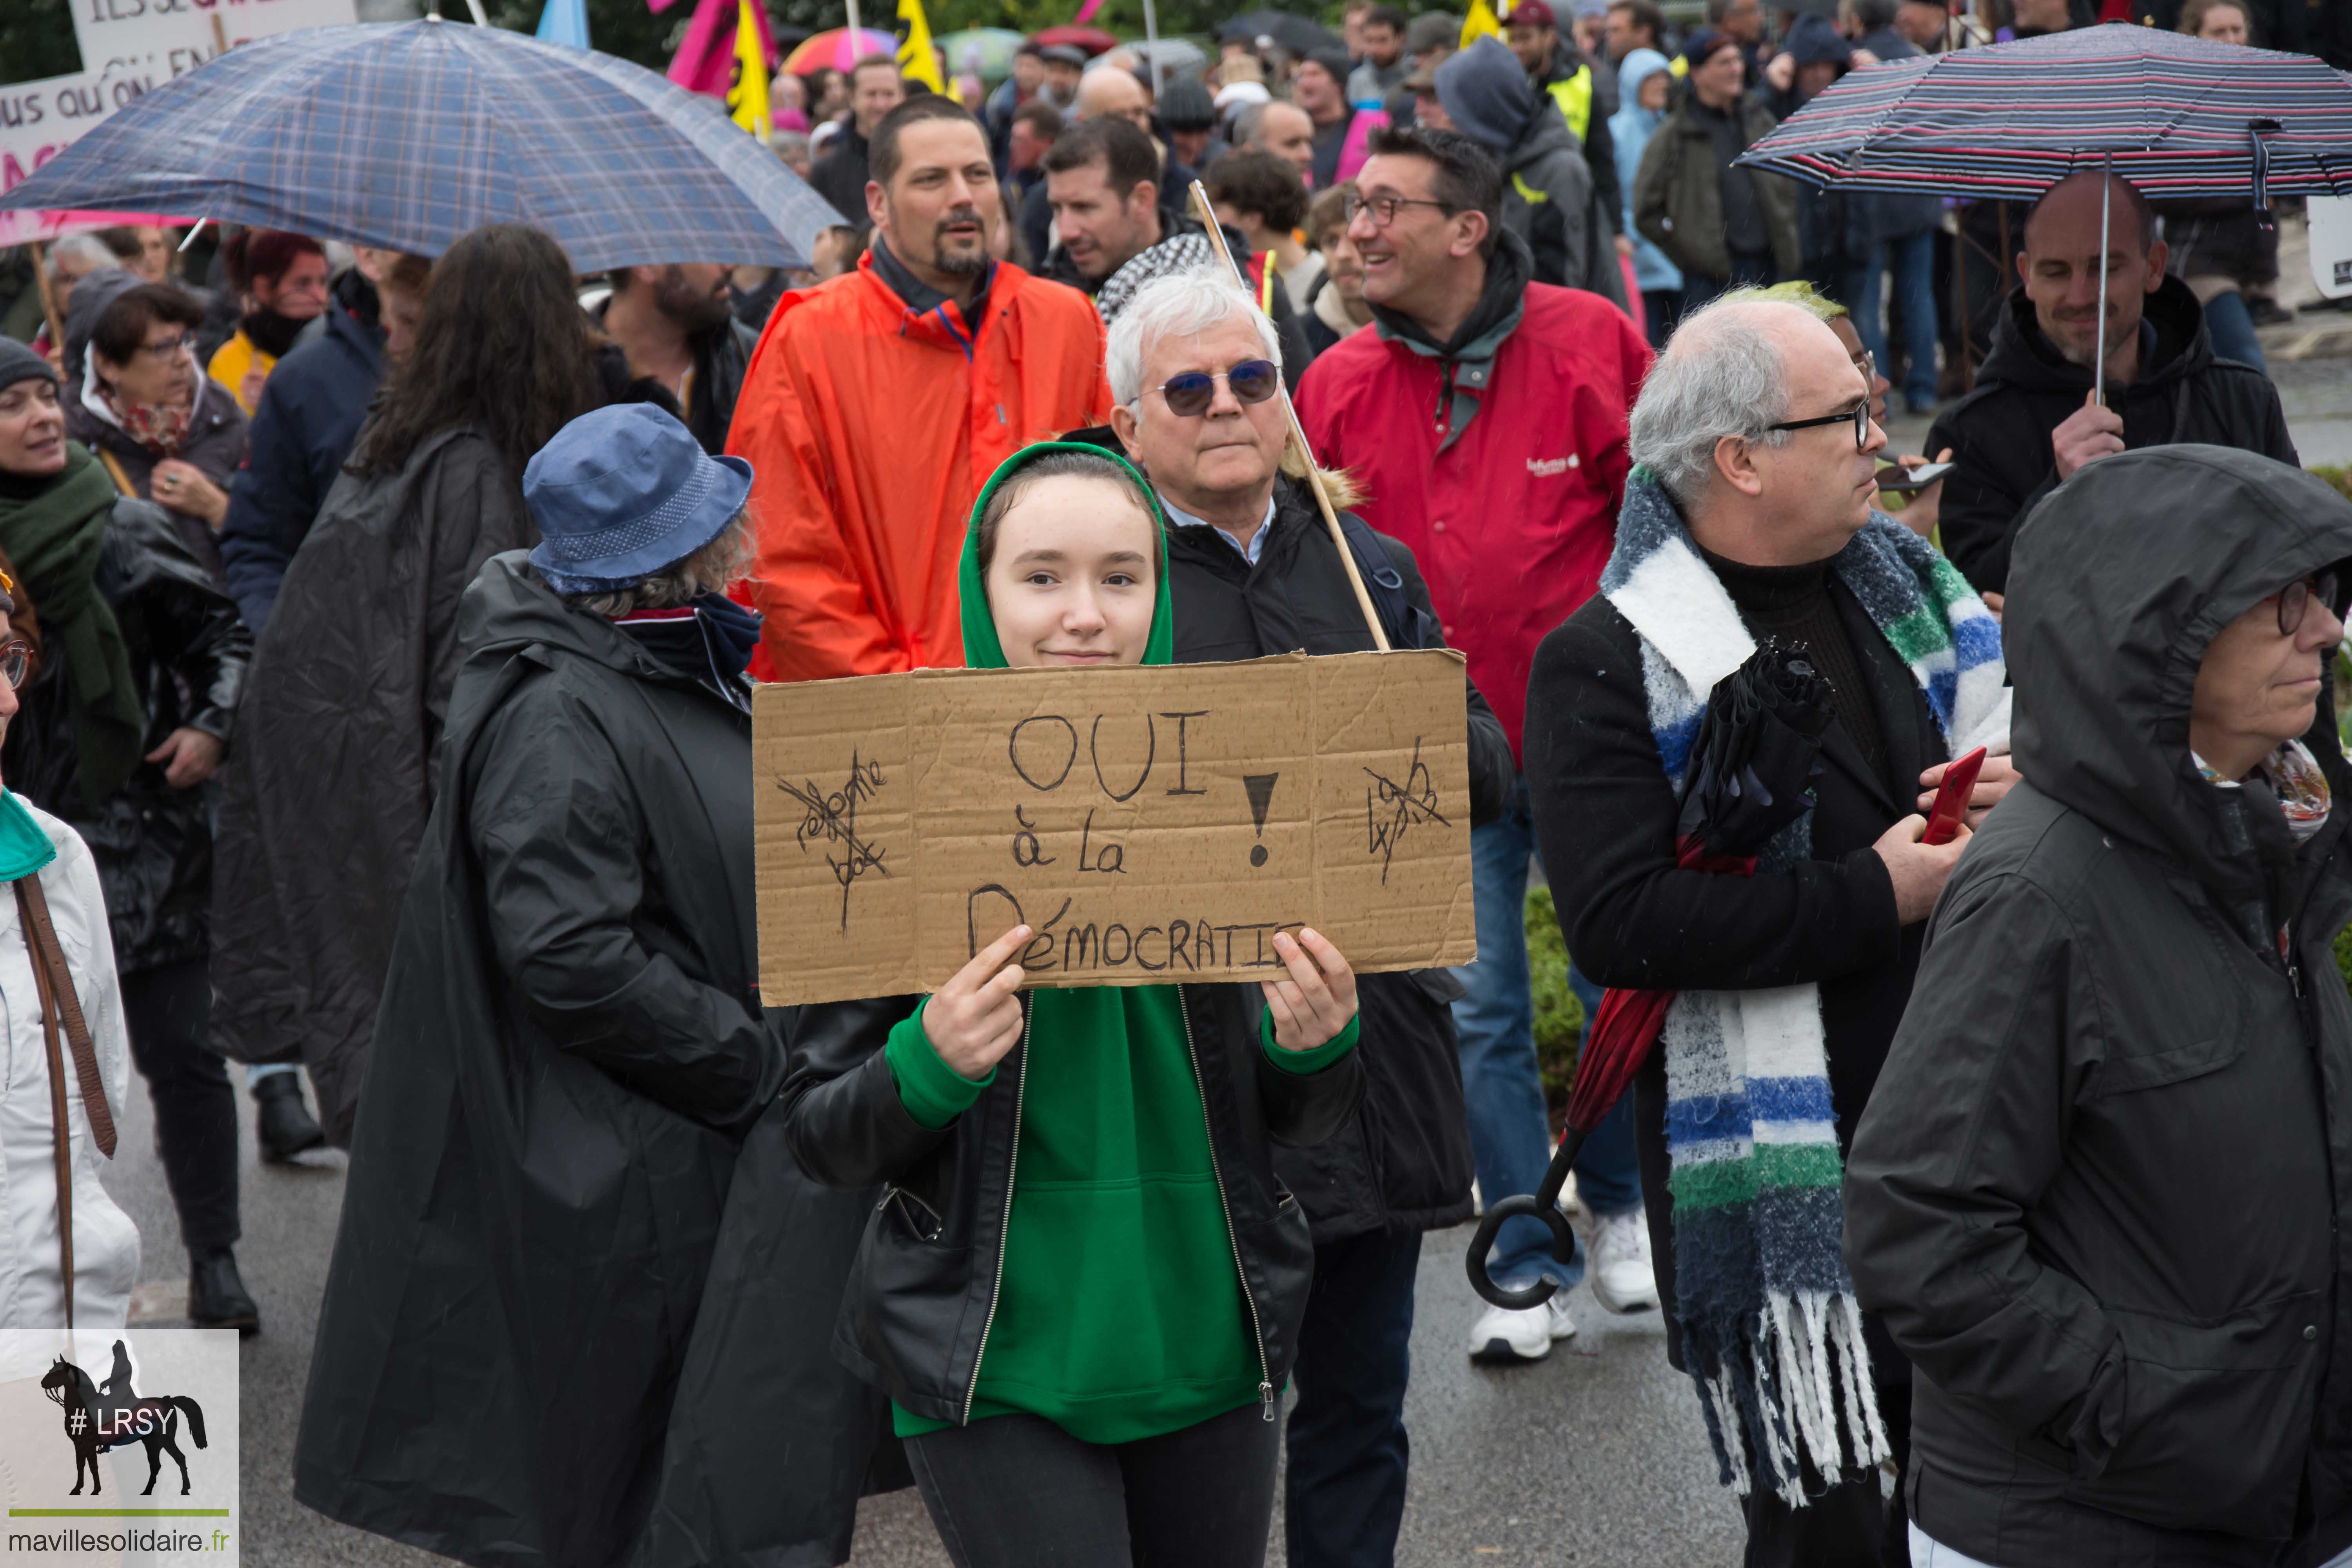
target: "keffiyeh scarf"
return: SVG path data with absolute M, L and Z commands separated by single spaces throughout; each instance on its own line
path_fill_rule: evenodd
M 1138 254 L 1111 274 L 1096 295 L 1097 309 L 1107 325 L 1112 322 L 1142 287 L 1159 278 L 1218 264 L 1215 250 L 1204 236 L 1195 233 L 1174 236 Z
M 1842 1244 L 1841 1172 L 1818 986 L 1808 984 L 1737 992 L 1681 991 L 1663 1024 L 1678 1310 L 1685 1353 L 1725 1483 L 1742 1495 L 1759 1486 L 1803 1506 L 1801 1463 L 1832 1478 L 1849 1461 L 1865 1468 L 1889 1457 Z M 1649 720 L 1666 775 L 1680 791 L 1709 693 L 1753 652 L 1754 643 L 1727 592 L 1700 557 L 1677 510 L 1651 469 L 1638 466 L 1628 479 L 1616 544 L 1600 590 L 1639 633 Z M 2010 712 L 1998 624 L 1955 567 L 1892 518 L 1875 512 L 1832 566 L 1916 679 L 1953 756 L 1981 744 L 2006 749 Z M 1759 876 L 1811 858 L 1810 812 L 1782 831 L 1758 858 Z

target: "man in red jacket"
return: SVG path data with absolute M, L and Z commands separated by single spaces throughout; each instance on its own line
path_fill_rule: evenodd
M 1483 149 L 1458 133 L 1410 127 L 1376 132 L 1351 198 L 1349 237 L 1364 260 L 1364 291 L 1376 324 L 1326 351 L 1300 382 L 1299 414 L 1319 460 L 1351 471 L 1367 494 L 1360 513 L 1377 530 L 1406 542 L 1420 561 L 1448 644 L 1466 650 L 1472 679 L 1487 694 L 1518 756 L 1529 670 L 1538 642 L 1593 595 L 1611 550 L 1628 467 L 1627 418 L 1652 356 L 1623 312 L 1593 293 L 1533 283 L 1528 247 L 1500 225 L 1501 174 Z M 1461 975 L 1469 994 L 1455 1006 L 1476 1173 L 1487 1201 L 1535 1190 L 1549 1155 L 1549 1132 L 1535 1048 L 1523 908 L 1534 837 L 1523 778 L 1505 816 L 1473 831 L 1479 960 Z M 1597 1220 L 1591 1262 L 1596 1298 L 1615 1311 L 1655 1306 L 1629 1120 L 1617 1115 L 1587 1143 L 1578 1168 L 1580 1195 Z M 1550 1258 L 1548 1230 L 1530 1217 L 1506 1227 L 1489 1261 L 1492 1279 L 1515 1289 L 1549 1277 L 1562 1288 L 1547 1304 L 1524 1311 L 1487 1309 L 1470 1332 L 1473 1357 L 1504 1362 L 1536 1359 L 1573 1331 L 1566 1293 L 1585 1269 Z M 1580 985 L 1590 1013 L 1599 993 Z

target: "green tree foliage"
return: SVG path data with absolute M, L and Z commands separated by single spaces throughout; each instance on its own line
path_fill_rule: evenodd
M 656 17 L 641 0 L 588 0 L 588 39 L 601 50 L 664 71 L 685 37 L 697 0 L 677 0 Z M 1073 19 L 1082 0 L 923 0 L 933 35 L 971 28 L 1007 28 L 1027 34 Z M 1162 37 L 1213 37 L 1218 22 L 1254 6 L 1249 0 L 1152 0 Z M 73 69 L 73 29 L 66 17 L 66 0 L 0 0 L 0 68 L 15 68 L 8 41 L 25 29 L 18 14 L 53 14 L 66 49 L 65 66 L 25 75 L 60 75 Z M 814 32 L 850 25 L 845 0 L 764 0 L 772 25 Z M 1090 25 L 1123 37 L 1143 37 L 1143 0 L 1108 0 Z M 546 0 L 482 0 L 482 7 L 496 25 L 530 33 L 539 27 L 539 13 Z M 897 0 L 858 0 L 858 22 L 889 31 L 899 18 Z M 1325 5 L 1295 2 L 1272 7 L 1304 14 L 1338 29 L 1341 0 Z M 444 16 L 464 16 L 463 0 L 444 0 Z
M 651 12 L 644 0 L 585 0 L 590 38 L 593 47 L 659 71 L 665 70 L 693 15 L 697 0 L 677 0 L 658 16 Z M 494 25 L 527 32 L 536 31 L 545 0 L 484 0 L 484 11 Z M 467 16 L 464 0 L 444 0 L 444 16 Z
M 0 83 L 16 83 L 77 73 L 82 68 L 68 0 L 0 0 Z

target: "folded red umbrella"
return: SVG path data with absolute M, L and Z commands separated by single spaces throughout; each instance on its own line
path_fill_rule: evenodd
M 1676 837 L 1676 869 L 1752 877 L 1759 848 L 1811 806 L 1807 784 L 1818 766 L 1818 740 L 1830 717 L 1825 685 L 1801 652 L 1766 643 L 1712 693 L 1690 755 Z M 1504 1223 L 1523 1215 L 1542 1220 L 1553 1234 L 1553 1256 L 1564 1263 L 1574 1257 L 1574 1237 L 1558 1200 L 1584 1141 L 1617 1105 L 1659 1037 L 1675 991 L 1610 988 L 1591 1020 L 1571 1088 L 1561 1140 L 1536 1193 L 1490 1201 L 1468 1250 L 1467 1273 L 1477 1294 L 1496 1305 L 1520 1310 L 1543 1303 L 1557 1289 L 1549 1279 L 1516 1291 L 1500 1287 L 1487 1274 L 1486 1258 Z

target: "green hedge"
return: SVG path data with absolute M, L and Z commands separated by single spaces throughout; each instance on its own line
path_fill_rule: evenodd
M 1556 1128 L 1559 1121 L 1575 1071 L 1583 1021 L 1583 1008 L 1569 984 L 1569 956 L 1549 889 L 1541 887 L 1529 893 L 1525 912 L 1535 1015 L 1534 1035 L 1542 1081 Z

